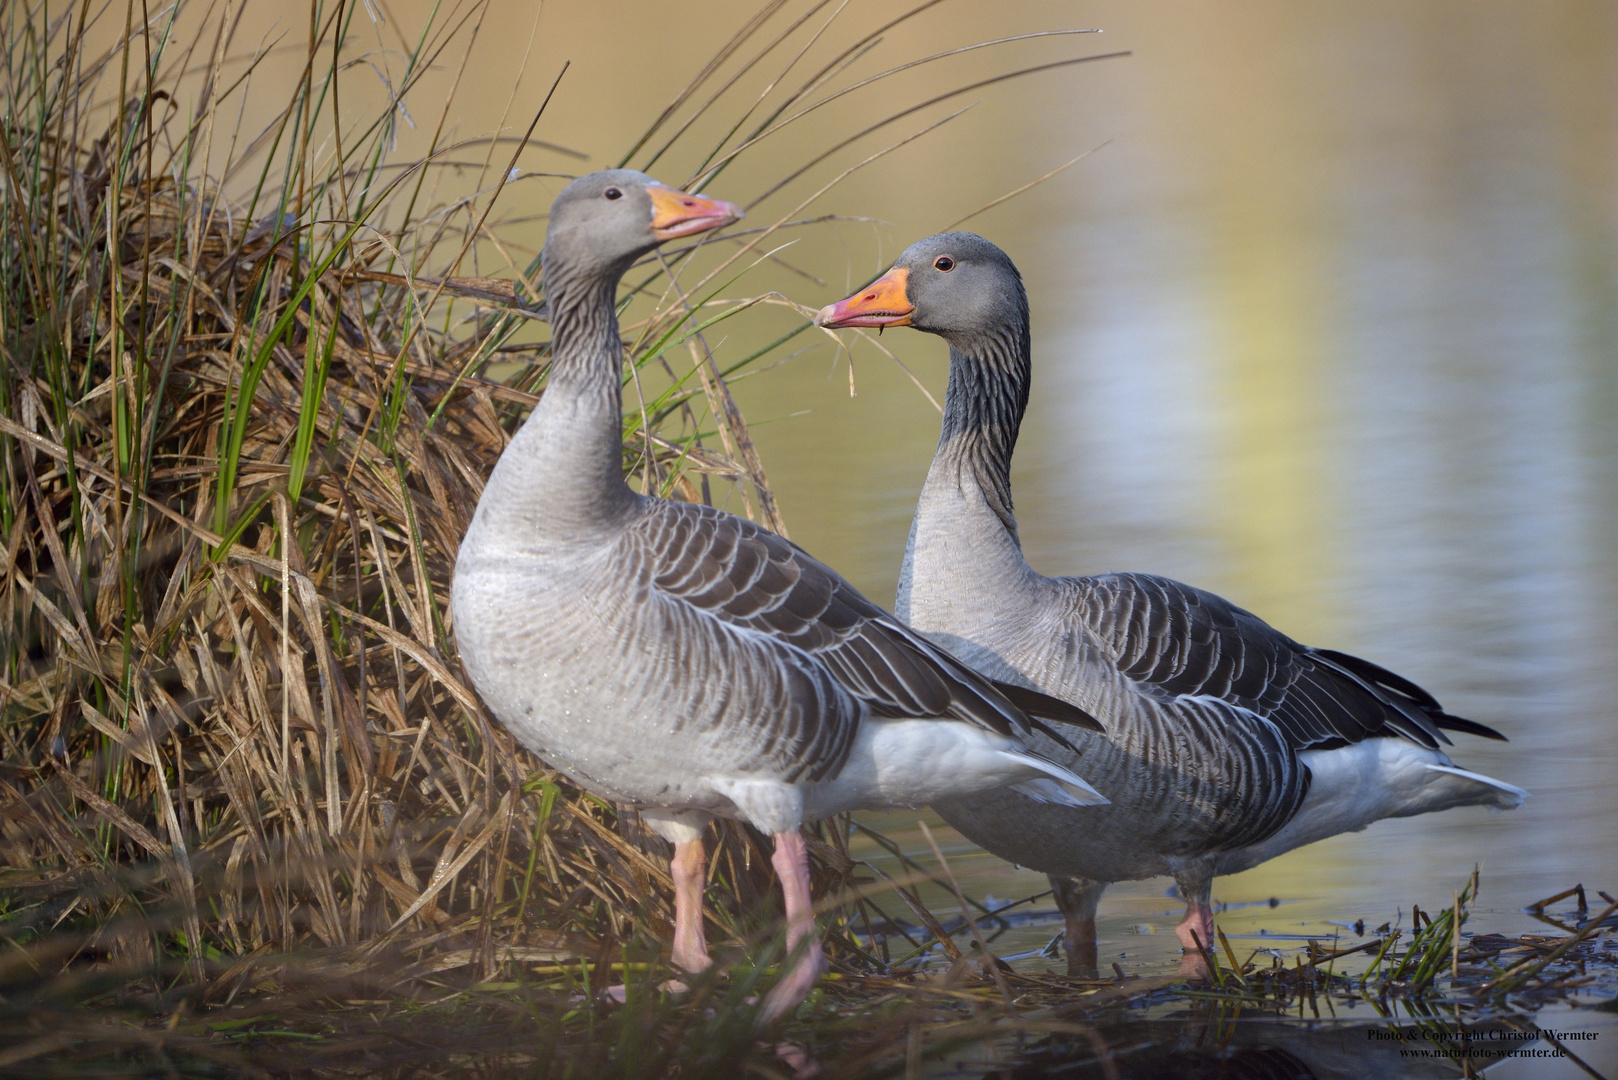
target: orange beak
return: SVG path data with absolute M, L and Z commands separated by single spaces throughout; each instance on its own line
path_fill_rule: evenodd
M 733 203 L 705 198 L 661 185 L 654 185 L 647 189 L 653 205 L 652 230 L 660 242 L 697 234 L 732 224 L 745 216 L 743 210 Z
M 816 325 L 827 328 L 909 326 L 914 307 L 906 298 L 908 269 L 894 268 L 865 289 L 851 297 L 821 309 L 815 319 Z

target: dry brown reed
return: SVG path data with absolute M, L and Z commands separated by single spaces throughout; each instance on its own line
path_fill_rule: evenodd
M 475 3 L 421 29 L 414 47 L 389 60 L 392 97 L 380 114 L 356 119 L 338 106 L 352 73 L 349 36 L 366 3 L 311 3 L 304 72 L 277 121 L 260 134 L 230 127 L 259 55 L 232 61 L 232 9 L 208 9 L 193 40 L 175 40 L 176 11 L 130 2 L 117 8 L 0 5 L 5 38 L 0 167 L 0 903 L 7 942 L 0 979 L 82 970 L 145 971 L 214 1001 L 289 980 L 288 957 L 320 953 L 318 972 L 389 972 L 390 980 L 460 970 L 486 978 L 506 964 L 615 963 L 637 933 L 654 946 L 670 919 L 667 864 L 633 813 L 575 790 L 491 723 L 457 668 L 447 602 L 454 554 L 491 466 L 544 385 L 546 357 L 536 263 L 503 280 L 464 275 L 467 252 L 502 246 L 492 208 L 505 181 L 450 199 L 423 182 L 432 161 L 463 148 L 445 140 L 447 102 L 425 159 L 392 161 L 400 98 L 433 63 L 453 68 L 485 10 Z M 675 250 L 631 274 L 626 295 L 625 471 L 645 490 L 700 501 L 731 491 L 745 512 L 784 532 L 764 471 L 725 379 L 770 349 L 720 370 L 699 330 L 777 297 L 736 295 L 736 280 L 814 199 L 808 194 L 787 214 L 716 255 Z M 698 172 L 707 175 L 814 105 L 877 40 L 821 41 L 837 9 L 809 3 L 776 40 L 753 43 L 784 5 L 772 1 L 745 25 L 647 132 L 649 140 L 724 71 L 750 71 L 784 41 L 835 55 L 794 83 L 795 53 L 768 85 L 769 108 L 743 101 Z M 769 913 L 769 862 L 757 836 L 734 824 L 717 834 L 708 912 L 720 944 L 745 942 Z M 841 828 L 827 827 L 813 844 L 819 893 L 835 890 L 850 869 Z M 845 971 L 867 970 L 869 958 L 833 925 L 832 958 Z M 511 176 L 526 141 L 506 160 L 488 149 L 487 175 Z M 101 19 L 124 24 L 107 51 L 91 51 Z M 173 100 L 185 73 L 206 73 L 188 101 Z M 707 129 L 682 123 L 673 142 Z

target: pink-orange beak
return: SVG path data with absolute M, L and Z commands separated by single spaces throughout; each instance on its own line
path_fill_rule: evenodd
M 732 203 L 689 194 L 663 185 L 654 185 L 647 189 L 653 205 L 652 230 L 660 241 L 693 235 L 732 224 L 744 217 L 743 209 Z
M 827 328 L 909 326 L 914 307 L 906 297 L 908 270 L 896 267 L 853 296 L 821 309 L 815 319 L 816 325 Z

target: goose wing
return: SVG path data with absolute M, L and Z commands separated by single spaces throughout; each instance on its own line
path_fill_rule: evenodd
M 627 534 L 653 565 L 652 588 L 727 626 L 765 635 L 809 658 L 877 716 L 896 718 L 953 717 L 1005 735 L 1026 736 L 1042 717 L 1100 730 L 1088 713 L 1057 699 L 1022 691 L 1018 704 L 1013 704 L 1006 692 L 866 599 L 843 578 L 792 543 L 752 523 L 706 506 L 658 500 Z
M 1294 751 L 1354 743 L 1370 737 L 1399 734 L 1431 749 L 1449 741 L 1446 729 L 1503 739 L 1489 727 L 1446 713 L 1435 698 L 1416 684 L 1355 656 L 1301 645 L 1250 613 L 1213 594 L 1170 579 L 1144 574 L 1110 574 L 1069 579 L 1081 620 L 1110 653 L 1119 672 L 1146 692 L 1167 699 L 1213 698 L 1260 715 L 1278 727 Z

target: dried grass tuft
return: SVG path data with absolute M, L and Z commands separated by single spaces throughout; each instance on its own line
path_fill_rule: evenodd
M 573 789 L 489 721 L 456 664 L 447 601 L 453 556 L 491 466 L 545 384 L 546 356 L 536 262 L 498 279 L 464 274 L 469 252 L 509 254 L 490 215 L 505 181 L 447 198 L 428 177 L 435 162 L 467 148 L 444 139 L 448 102 L 425 159 L 394 161 L 404 93 L 433 65 L 460 65 L 486 9 L 477 3 L 418 30 L 413 49 L 354 64 L 356 4 L 311 5 L 304 73 L 276 123 L 256 134 L 231 126 L 263 53 L 233 61 L 231 9 L 207 11 L 193 40 L 175 40 L 177 9 L 130 3 L 120 10 L 5 6 L 0 169 L 0 921 L 9 943 L 0 980 L 82 970 L 151 972 L 219 1001 L 288 974 L 288 957 L 320 954 L 320 971 L 425 978 L 459 967 L 486 978 L 506 964 L 616 963 L 637 933 L 654 948 L 670 919 L 667 864 L 634 815 Z M 778 229 L 822 225 L 798 216 L 830 184 L 817 180 L 788 215 L 715 249 L 668 251 L 629 277 L 624 469 L 647 490 L 698 501 L 730 493 L 747 513 L 784 532 L 762 465 L 725 380 L 770 349 L 720 371 L 699 331 L 777 297 L 735 295 L 735 285 Z M 745 75 L 785 39 L 836 57 L 796 84 L 792 53 L 759 102 L 714 93 L 690 119 L 739 103 L 697 172 L 710 176 L 742 145 L 754 155 L 877 43 L 822 40 L 838 11 L 816 4 L 757 54 L 742 55 L 783 4 L 761 8 L 641 140 L 659 139 L 687 100 L 732 67 Z M 717 836 L 709 913 L 719 942 L 745 942 L 770 908 L 769 861 L 758 837 L 731 825 Z M 356 119 L 338 107 L 342 91 L 386 64 L 392 99 L 379 115 Z M 852 865 L 835 826 L 814 843 L 819 891 L 836 890 Z M 852 972 L 870 958 L 833 930 L 833 960 Z M 109 51 L 92 52 L 100 17 L 125 24 Z M 184 75 L 203 71 L 200 91 L 174 101 Z M 669 145 L 709 129 L 683 121 Z M 487 175 L 506 164 L 485 139 Z

